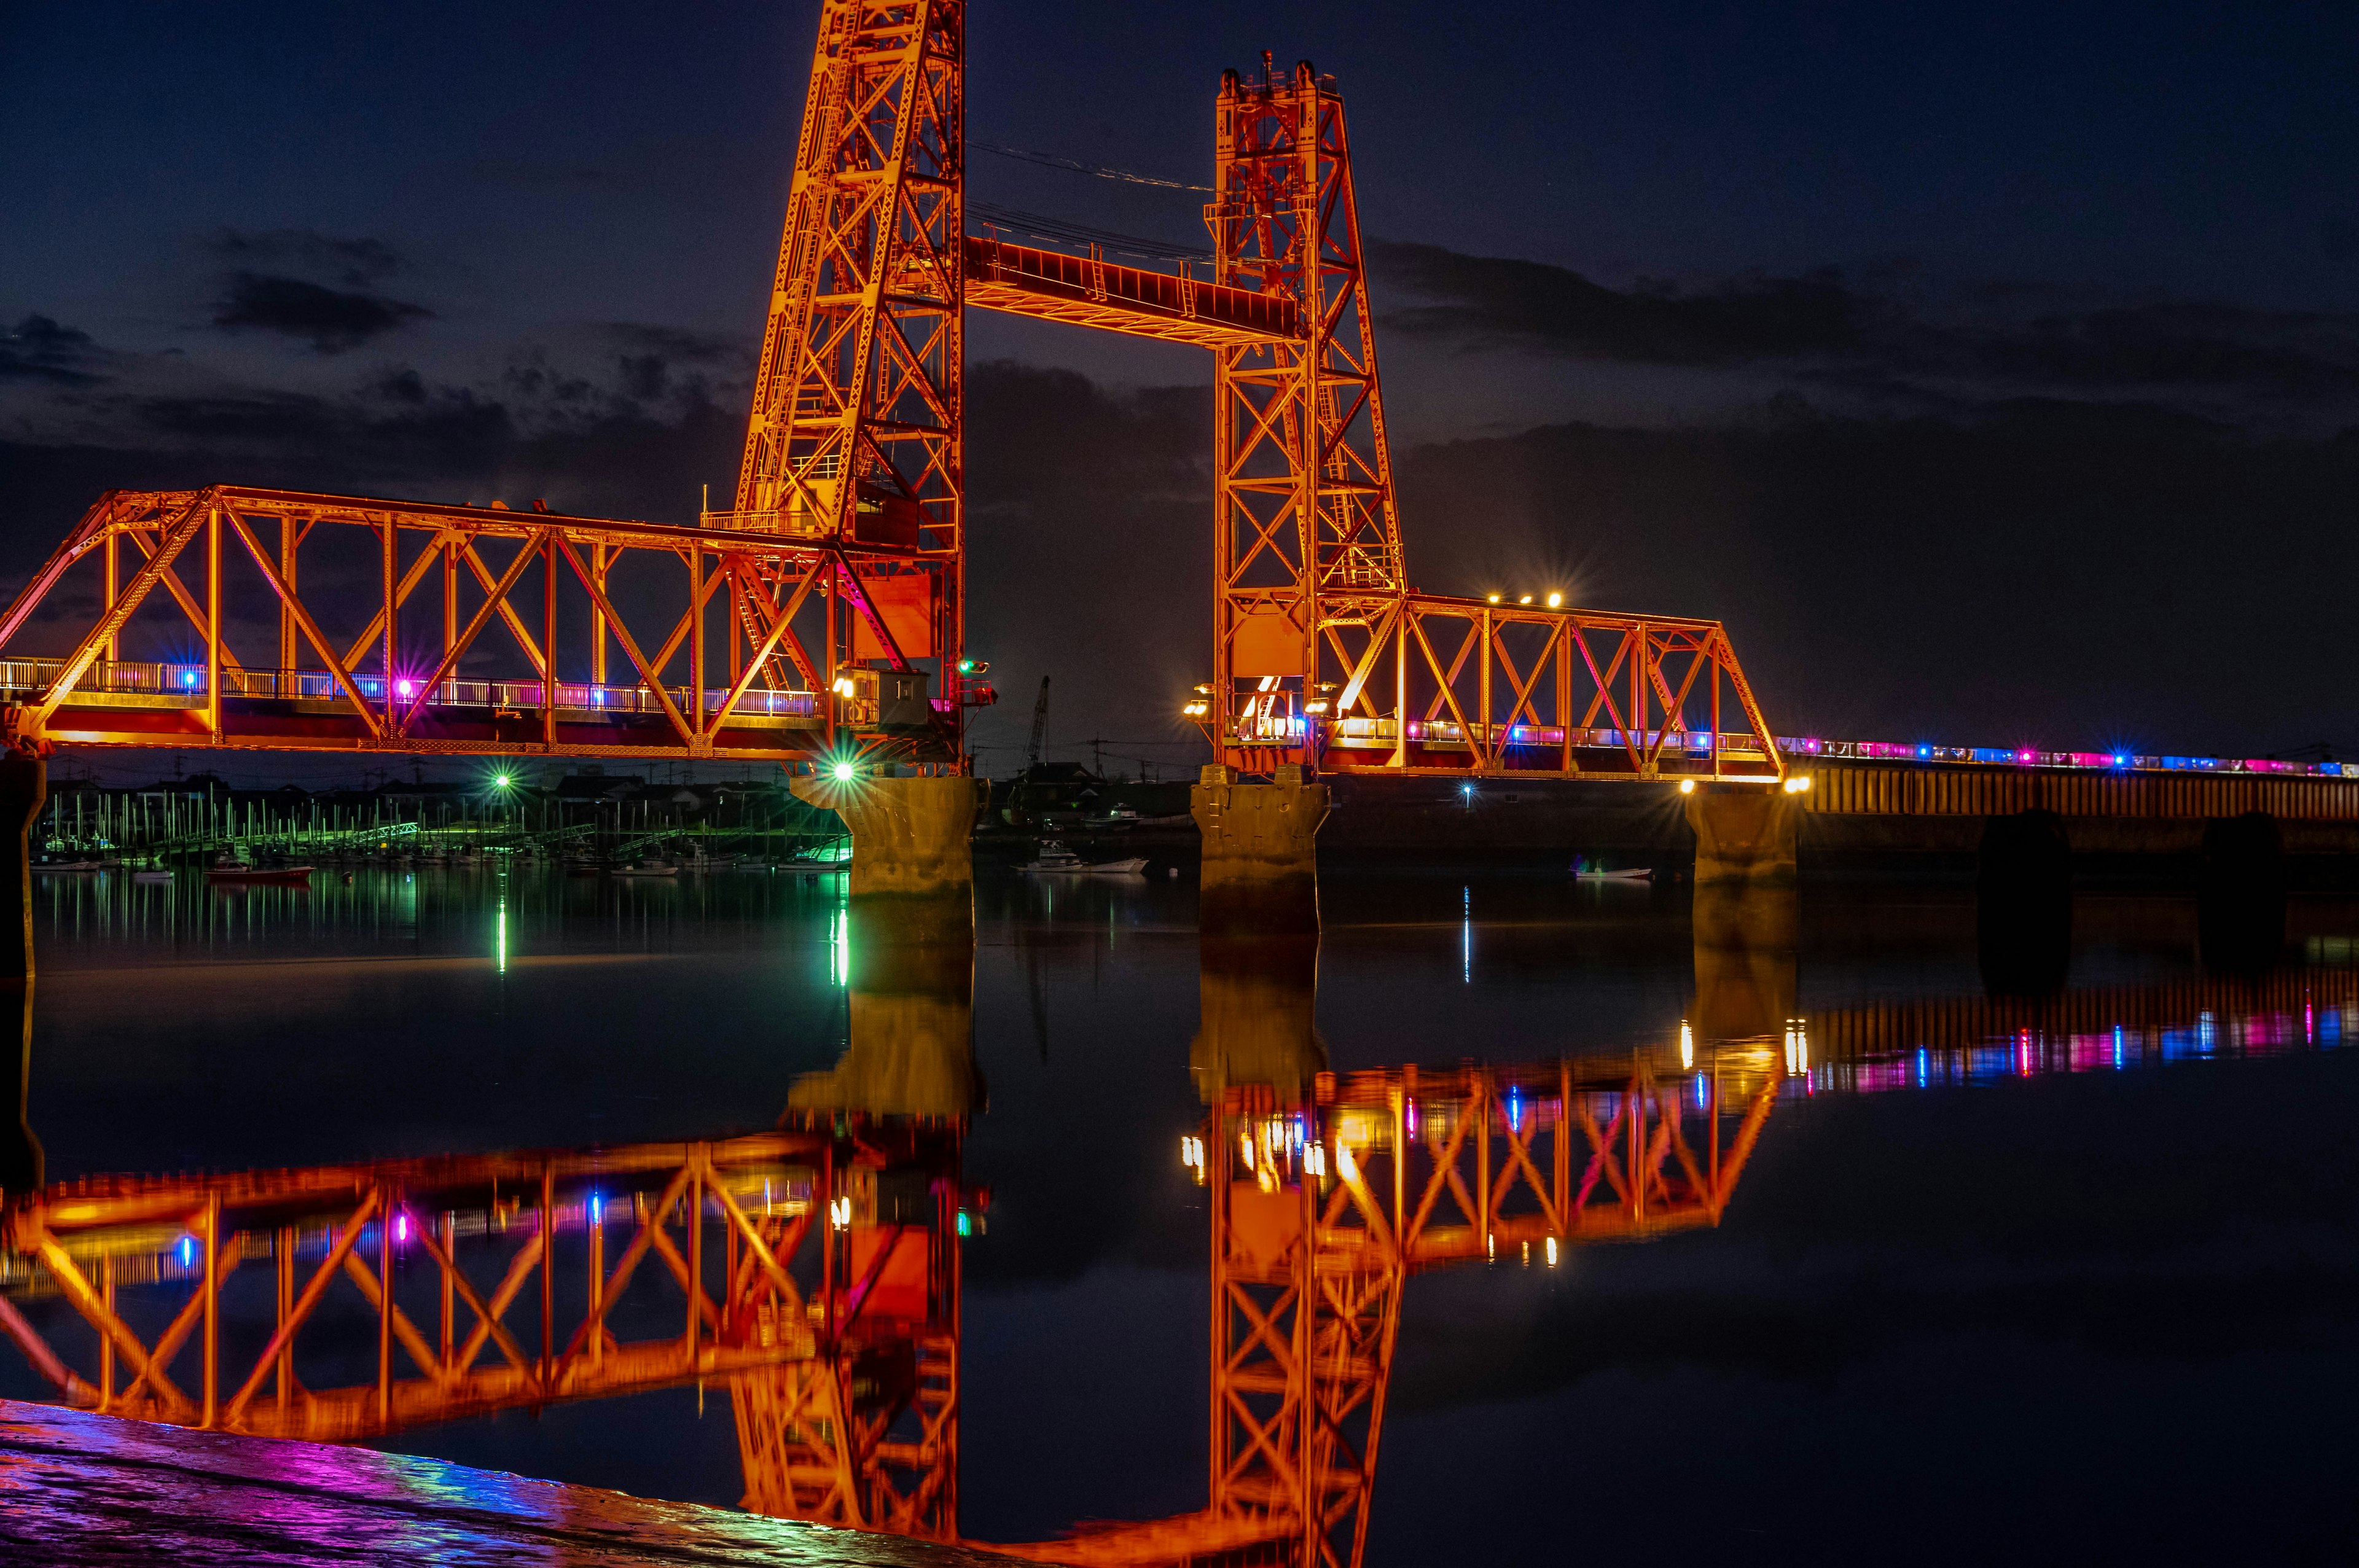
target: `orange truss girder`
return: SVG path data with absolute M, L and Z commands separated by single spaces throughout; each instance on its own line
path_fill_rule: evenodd
M 1319 712 L 1303 715 L 1268 699 L 1250 698 L 1231 731 L 1239 747 L 1310 752 L 1323 771 L 1522 778 L 1780 780 L 1785 766 L 1723 623 L 1716 622 L 1410 593 L 1395 596 L 1337 596 L 1322 600 L 1319 652 L 1327 673 Z
M 892 634 L 875 604 L 877 564 L 813 542 L 728 529 L 217 485 L 201 491 L 108 493 L 0 616 L 0 645 L 8 644 L 45 610 L 60 611 L 73 573 L 95 576 L 96 617 L 71 608 L 74 642 L 52 656 L 0 659 L 0 690 L 11 742 L 503 756 L 531 754 L 794 762 L 872 752 L 937 766 L 954 758 L 939 724 L 898 722 L 889 733 L 875 703 L 821 682 L 813 647 L 860 631 L 882 642 Z M 259 621 L 278 625 L 272 657 L 239 657 L 232 633 Z M 126 632 L 177 657 L 125 661 Z

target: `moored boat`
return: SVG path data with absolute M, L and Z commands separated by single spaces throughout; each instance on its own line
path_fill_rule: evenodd
M 308 884 L 314 869 L 311 865 L 279 867 L 259 867 L 224 854 L 206 868 L 206 878 L 212 882 L 232 884 Z
M 1020 869 L 1028 874 L 1142 875 L 1147 861 L 1143 856 L 1100 862 L 1087 862 L 1060 841 L 1046 839 L 1039 847 L 1036 860 Z

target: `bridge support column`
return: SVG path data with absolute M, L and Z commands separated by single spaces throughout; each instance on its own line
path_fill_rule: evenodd
M 1774 787 L 1706 784 L 1685 797 L 1685 816 L 1696 838 L 1695 884 L 1698 890 L 1791 887 L 1797 880 L 1799 797 Z
M 1202 837 L 1201 928 L 1208 934 L 1233 926 L 1241 930 L 1315 928 L 1318 924 L 1315 835 L 1331 805 L 1326 785 L 1306 779 L 1299 766 L 1281 766 L 1271 784 L 1238 784 L 1232 770 L 1216 764 L 1204 766 L 1190 796 L 1191 813 Z
M 822 775 L 799 775 L 790 781 L 791 791 L 802 801 L 835 811 L 847 826 L 853 843 L 849 892 L 856 906 L 893 910 L 886 915 L 903 944 L 973 943 L 973 829 L 984 784 L 969 777 L 857 777 L 844 782 Z
M 16 1069 L 13 1075 L 13 1107 L 0 1100 L 0 1191 L 14 1193 L 39 1187 L 43 1178 L 43 1153 L 28 1120 L 34 971 L 33 924 L 29 867 L 29 833 L 46 801 L 46 762 L 41 758 L 11 748 L 0 752 L 0 876 L 13 891 L 16 907 L 9 938 L 0 940 L 0 1005 L 14 999 L 20 1015 Z
M 2208 821 L 2202 838 L 2198 903 L 2199 951 L 2207 967 L 2242 971 L 2266 970 L 2275 960 L 2285 941 L 2287 883 L 2281 833 L 2274 816 L 2257 812 Z
M 1986 818 L 1977 865 L 1977 957 L 1986 989 L 1994 995 L 2048 996 L 2061 990 L 2069 972 L 2071 932 L 2071 877 L 2070 843 L 2060 816 L 2043 809 Z

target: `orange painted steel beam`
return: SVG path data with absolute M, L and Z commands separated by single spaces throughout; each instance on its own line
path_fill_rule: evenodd
M 133 540 L 144 561 L 126 583 L 105 579 L 99 614 L 57 654 L 0 659 L 0 697 L 11 742 L 503 756 L 527 754 L 770 761 L 792 763 L 874 753 L 929 767 L 958 764 L 940 724 L 883 728 L 876 702 L 815 688 L 819 645 L 888 594 L 910 551 L 846 551 L 823 539 L 722 528 L 218 485 L 201 491 L 108 493 L 0 617 L 0 646 L 11 643 L 72 583 Z M 627 655 L 622 681 L 567 681 L 563 629 L 587 620 L 601 656 L 611 641 Z M 299 665 L 271 666 L 238 657 L 226 627 L 266 619 L 294 636 Z M 716 668 L 706 657 L 729 614 L 747 622 L 754 657 Z M 175 561 L 203 557 L 203 598 L 171 589 Z M 168 658 L 123 660 L 124 643 L 142 640 Z M 353 569 L 364 555 L 374 565 L 361 588 Z
M 1786 766 L 1720 622 L 1505 603 L 1413 593 L 1389 598 L 1336 598 L 1321 605 L 1321 655 L 1337 676 L 1312 714 L 1284 688 L 1241 694 L 1230 732 L 1232 749 L 1262 771 L 1301 754 L 1315 755 L 1321 771 L 1520 778 L 1780 780 Z
M 969 235 L 965 241 L 967 302 L 972 307 L 1216 350 L 1241 349 L 1301 336 L 1301 312 L 1293 298 L 1194 278 L 1184 271 L 1175 274 L 1108 263 L 1099 254 L 1079 255 L 1027 246 L 985 236 Z

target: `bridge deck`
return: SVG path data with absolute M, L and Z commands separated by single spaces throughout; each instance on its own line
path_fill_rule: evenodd
M 445 679 L 424 691 L 425 706 L 406 737 L 376 736 L 326 669 L 223 669 L 220 734 L 209 729 L 208 672 L 203 665 L 96 660 L 51 717 L 47 733 L 59 743 L 299 751 L 405 750 L 444 754 L 504 755 L 549 751 L 575 755 L 672 755 L 680 750 L 680 739 L 654 687 L 556 682 L 554 714 L 546 712 L 548 687 L 538 680 Z M 787 762 L 810 756 L 825 727 L 817 693 L 755 688 L 742 694 L 711 740 L 714 758 Z M 0 704 L 32 701 L 48 691 L 65 664 L 61 659 L 0 660 Z M 363 700 L 382 706 L 386 697 L 382 676 L 353 676 Z M 686 685 L 663 687 L 676 713 L 694 716 L 696 701 Z M 729 702 L 729 690 L 708 687 L 701 709 L 707 725 Z M 404 708 L 420 695 L 408 682 L 397 680 L 394 699 Z
M 1292 298 L 1201 281 L 1192 277 L 1108 263 L 1100 256 L 1078 256 L 971 234 L 965 238 L 966 303 L 983 308 L 1214 349 L 1297 339 L 1302 333 L 1299 309 Z

